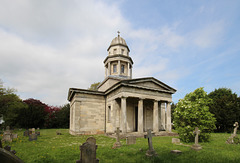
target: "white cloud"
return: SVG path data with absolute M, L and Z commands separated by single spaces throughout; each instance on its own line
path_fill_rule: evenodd
M 224 28 L 224 21 L 220 21 L 218 22 L 214 22 L 210 24 L 209 24 L 203 28 L 197 30 L 193 32 L 192 32 L 190 37 L 192 42 L 196 45 L 201 48 L 208 48 L 213 47 L 217 45 L 223 40 Z

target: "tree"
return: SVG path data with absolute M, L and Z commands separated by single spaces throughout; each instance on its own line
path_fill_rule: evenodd
M 61 108 L 56 114 L 56 121 L 58 125 L 58 128 L 69 128 L 70 116 L 70 106 L 69 104 L 65 104 L 65 105 L 61 107 Z
M 21 117 L 20 115 L 23 110 L 27 108 L 27 104 L 26 106 L 19 97 L 14 93 L 16 90 L 12 88 L 5 88 L 3 85 L 3 83 L 0 79 L 0 116 L 3 116 L 4 124 L 5 126 L 18 127 L 20 126 Z
M 97 88 L 100 84 L 100 82 L 95 83 L 91 84 L 91 85 L 88 89 L 90 90 L 97 91 Z
M 45 117 L 47 114 L 46 108 L 48 107 L 47 105 L 43 103 L 40 100 L 32 99 L 33 98 L 22 101 L 28 105 L 28 108 L 24 114 L 26 115 L 23 117 L 27 118 L 25 119 L 26 124 L 25 124 L 27 128 L 35 128 L 40 127 L 40 128 L 44 127 Z
M 208 96 L 212 99 L 212 103 L 209 104 L 209 108 L 210 112 L 214 114 L 216 119 L 216 132 L 231 132 L 233 128 L 233 124 L 236 122 L 239 122 L 240 116 L 240 103 L 236 93 L 232 93 L 232 90 L 227 88 L 221 88 L 217 89 L 213 90 L 215 91 L 210 92 Z
M 201 133 L 199 139 L 199 141 L 209 141 L 210 135 L 210 134 L 215 128 L 215 120 L 214 115 L 210 113 L 209 108 L 208 106 L 211 101 L 211 100 L 207 95 L 207 93 L 202 89 L 204 88 L 199 88 L 195 90 L 195 91 L 188 94 L 182 99 L 179 100 L 175 109 L 174 116 L 174 125 L 179 134 L 180 139 L 185 142 L 193 142 L 194 140 L 194 136 L 193 132 L 196 126 L 200 129 Z

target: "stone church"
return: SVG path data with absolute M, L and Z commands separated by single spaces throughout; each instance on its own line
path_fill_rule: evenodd
M 133 60 L 129 55 L 130 50 L 124 39 L 119 35 L 113 39 L 107 50 L 108 54 L 104 61 L 103 61 L 105 69 L 105 78 L 98 87 L 97 91 L 75 88 L 70 88 L 68 94 L 68 99 L 70 102 L 70 134 L 74 135 L 91 134 L 113 134 L 117 127 L 119 127 L 123 134 L 142 134 L 148 130 L 146 129 L 151 129 L 156 133 L 163 131 L 171 132 L 171 108 L 172 96 L 176 91 L 175 89 L 160 81 L 152 77 L 138 78 L 132 79 Z

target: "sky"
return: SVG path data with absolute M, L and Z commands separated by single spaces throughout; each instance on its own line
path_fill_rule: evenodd
M 209 93 L 219 88 L 225 87 L 240 95 L 240 0 L 200 0 L 196 1 L 188 0 L 120 0 L 116 1 L 106 0 L 50 0 L 46 1 L 28 0 L 0 0 L 0 78 L 3 82 L 5 87 L 14 88 L 21 99 L 35 98 L 49 105 L 61 106 L 67 103 L 68 88 L 78 88 L 87 89 L 93 82 L 100 82 L 104 80 L 105 71 L 103 62 L 107 55 L 107 49 L 112 41 L 117 35 L 117 31 L 121 31 L 119 35 L 125 39 L 130 50 L 130 56 L 133 60 L 133 78 L 153 77 L 178 90 L 173 96 L 173 102 L 175 103 L 189 93 L 200 87 L 204 87 L 205 91 Z

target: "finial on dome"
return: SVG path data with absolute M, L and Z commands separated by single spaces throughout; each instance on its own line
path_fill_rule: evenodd
M 118 31 L 117 30 L 118 36 L 119 37 L 120 36 L 120 32 Z

